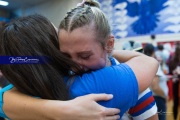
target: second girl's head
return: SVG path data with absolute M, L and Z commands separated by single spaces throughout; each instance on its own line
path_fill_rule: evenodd
M 69 12 L 68 12 L 66 17 L 61 21 L 59 28 L 59 32 L 60 50 L 74 61 L 86 69 L 99 69 L 103 67 L 107 64 L 107 54 L 110 53 L 113 47 L 114 43 L 114 38 L 111 34 L 110 26 L 109 25 L 108 21 L 102 11 L 98 8 L 97 7 L 98 3 L 92 0 L 86 0 L 84 4 L 73 9 Z
M 54 28 L 50 21 L 44 17 L 36 14 L 37 15 L 32 15 L 25 17 L 20 18 L 6 25 L 3 30 L 1 34 L 0 43 L 0 56 L 45 56 L 50 58 L 46 64 L 26 64 L 0 65 L 0 68 L 4 76 L 18 89 L 22 92 L 32 95 L 42 97 L 40 98 L 55 99 L 59 99 L 64 100 L 68 98 L 68 94 L 64 80 L 64 76 L 69 74 L 68 73 L 71 67 L 78 69 L 78 66 L 71 60 L 62 54 L 59 50 L 59 45 L 58 40 L 57 33 Z

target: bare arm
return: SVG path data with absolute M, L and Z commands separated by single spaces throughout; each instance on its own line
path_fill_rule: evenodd
M 156 77 L 154 78 L 152 83 L 151 86 L 153 92 L 159 96 L 164 97 L 162 98 L 166 98 L 164 93 L 160 86 L 159 85 L 159 77 L 158 76 L 154 76 Z
M 158 115 L 159 114 L 156 114 L 146 119 L 147 120 L 159 120 Z
M 15 89 L 13 89 L 4 93 L 4 103 L 3 108 L 5 112 L 8 117 L 14 120 L 19 119 L 37 120 L 41 119 L 46 120 L 52 119 L 57 120 L 85 120 L 90 120 L 94 119 L 99 120 L 104 120 L 108 119 L 115 120 L 119 118 L 119 116 L 114 114 L 116 114 L 120 113 L 118 109 L 108 108 L 103 107 L 96 103 L 96 101 L 103 100 L 108 100 L 112 98 L 112 96 L 111 95 L 103 94 L 93 94 L 80 97 L 77 98 L 73 100 L 67 101 L 47 100 L 39 99 L 35 98 L 22 94 Z
M 159 85 L 159 77 L 158 76 L 154 76 L 156 77 L 154 78 L 152 83 L 151 86 L 151 87 L 154 93 L 155 92 L 156 94 L 160 94 L 164 96 L 164 94 L 162 90 Z M 146 119 L 147 120 L 159 120 L 158 115 L 159 114 L 156 114 Z
M 114 54 L 113 54 L 116 59 L 120 62 L 126 62 L 130 60 L 135 58 L 138 59 L 140 59 L 137 57 L 140 57 L 142 59 L 146 59 L 141 56 L 142 54 L 144 57 L 144 54 L 134 52 L 124 51 L 114 51 Z M 158 115 L 156 114 L 146 119 L 147 120 L 158 120 Z
M 146 55 L 136 52 L 132 51 L 120 50 L 115 50 L 114 52 L 113 50 L 113 55 L 118 61 L 122 62 L 126 62 L 126 64 L 128 64 L 134 72 L 138 81 L 139 88 L 139 92 L 140 92 L 144 91 L 147 87 L 149 87 L 154 77 L 155 76 L 158 69 L 158 61 L 151 57 L 146 56 Z

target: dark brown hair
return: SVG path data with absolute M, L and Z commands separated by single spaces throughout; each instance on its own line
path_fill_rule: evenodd
M 168 63 L 170 74 L 173 74 L 173 69 L 174 71 L 179 64 L 180 66 L 180 44 L 178 43 L 177 42 L 174 54 L 171 56 L 170 57 Z
M 64 100 L 68 99 L 68 91 L 65 84 L 64 80 L 64 76 L 67 76 L 72 67 L 74 71 L 78 71 L 79 69 L 78 65 L 68 58 L 62 54 L 59 50 L 59 44 L 57 34 L 51 22 L 46 18 L 40 15 L 36 14 L 25 17 L 20 18 L 13 21 L 5 26 L 1 35 L 0 44 L 0 55 L 3 56 L 46 56 L 51 59 L 45 64 L 26 64 L 0 65 L 0 68 L 4 76 L 20 91 L 27 94 L 43 98 L 50 99 L 55 99 Z

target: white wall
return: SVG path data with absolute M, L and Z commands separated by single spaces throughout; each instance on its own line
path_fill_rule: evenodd
M 30 8 L 23 8 L 16 10 L 16 13 L 20 16 L 29 15 L 34 13 L 38 13 L 43 15 L 47 17 L 51 22 L 55 24 L 55 26 L 58 26 L 60 22 L 63 18 L 68 10 L 69 10 L 77 5 L 77 3 L 81 2 L 83 0 L 49 0 L 49 1 Z
M 157 33 L 156 38 L 153 42 L 149 35 L 145 36 L 131 37 L 120 39 L 116 39 L 115 44 L 115 49 L 122 49 L 122 47 L 121 47 L 123 43 L 123 42 L 127 41 L 132 40 L 142 43 L 151 43 L 155 45 L 156 45 L 157 42 L 169 42 L 176 41 L 180 41 L 180 34 L 160 34 L 158 35 Z

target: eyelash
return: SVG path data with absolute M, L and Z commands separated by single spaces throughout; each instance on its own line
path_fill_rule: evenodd
M 89 56 L 83 57 L 82 56 L 79 58 L 86 60 L 88 60 L 90 58 L 90 54 Z

